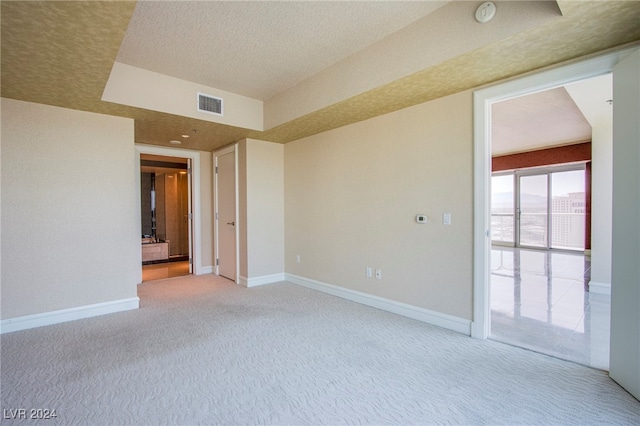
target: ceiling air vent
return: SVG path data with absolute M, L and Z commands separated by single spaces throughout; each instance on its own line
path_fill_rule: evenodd
M 223 114 L 223 99 L 201 93 L 198 93 L 198 111 L 203 112 L 209 113 L 222 116 Z

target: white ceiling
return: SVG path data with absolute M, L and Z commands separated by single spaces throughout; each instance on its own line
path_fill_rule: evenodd
M 230 1 L 139 1 L 116 60 L 137 67 L 261 100 L 266 100 L 429 14 L 447 3 L 446 1 L 307 1 L 285 2 L 260 1 L 256 2 Z
M 612 99 L 612 91 L 611 74 L 575 82 L 570 85 L 498 102 L 492 106 L 492 156 L 530 151 L 547 147 L 567 145 L 591 140 L 592 127 L 593 123 L 611 119 L 612 110 L 608 100 Z
M 538 149 L 552 145 L 566 145 L 571 143 L 588 141 L 591 137 L 591 127 L 569 95 L 563 87 L 515 98 L 494 104 L 492 108 L 492 155 L 501 155 Z

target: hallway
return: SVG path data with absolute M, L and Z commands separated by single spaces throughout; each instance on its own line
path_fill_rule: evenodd
M 187 275 L 189 275 L 189 262 L 187 261 L 168 262 L 144 265 L 142 267 L 142 281 L 144 282 Z
M 491 339 L 607 371 L 609 367 L 610 296 L 586 292 L 590 278 L 590 258 L 580 253 L 559 252 L 493 247 L 491 257 Z

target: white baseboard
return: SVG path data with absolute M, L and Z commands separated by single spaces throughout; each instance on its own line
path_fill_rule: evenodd
M 285 273 L 279 273 L 257 277 L 251 278 L 240 276 L 237 283 L 246 287 L 252 287 L 269 284 L 282 281 L 285 281 Z
M 290 274 L 285 274 L 286 281 L 349 300 L 420 321 L 454 331 L 467 335 L 471 335 L 471 321 L 403 303 L 360 292 L 302 277 Z
M 598 294 L 611 295 L 611 284 L 609 283 L 604 283 L 592 281 L 590 281 L 589 284 L 589 292 L 592 293 Z
M 0 321 L 0 334 L 8 333 L 23 330 L 49 325 L 82 319 L 139 308 L 139 297 L 124 299 L 66 309 L 42 313 L 7 319 Z
M 198 268 L 196 275 L 199 275 L 212 274 L 213 272 L 214 267 L 212 266 L 205 266 Z

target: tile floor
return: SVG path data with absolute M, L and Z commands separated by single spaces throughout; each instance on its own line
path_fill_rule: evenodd
M 522 347 L 603 370 L 609 370 L 609 360 L 610 296 L 586 292 L 590 278 L 590 257 L 579 254 L 534 250 L 494 247 L 491 256 L 491 339 Z
M 176 262 L 160 263 L 157 264 L 143 265 L 142 270 L 142 274 L 143 282 L 180 276 L 187 275 L 189 274 L 189 268 L 188 261 L 180 261 Z

